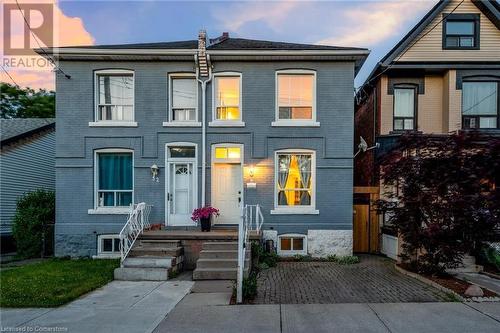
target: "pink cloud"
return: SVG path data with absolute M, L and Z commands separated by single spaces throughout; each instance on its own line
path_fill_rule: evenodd
M 54 5 L 53 9 L 54 17 L 54 46 L 67 46 L 92 45 L 96 42 L 93 37 L 85 28 L 83 21 L 78 17 L 70 17 L 63 13 L 59 6 L 58 1 L 54 0 L 20 0 L 19 4 L 28 3 L 50 3 Z M 20 86 L 26 86 L 36 89 L 41 88 L 53 90 L 55 85 L 54 82 L 54 74 L 50 68 L 44 68 L 32 69 L 11 67 L 7 69 L 9 73 Z M 11 34 L 12 45 L 22 45 L 23 38 L 23 34 L 25 23 L 20 14 L 13 18 L 11 27 L 12 35 Z M 31 18 L 30 23 L 33 26 L 39 26 L 43 20 L 42 16 L 35 13 Z M 2 76 L 2 81 L 10 83 L 10 79 L 3 71 Z M 0 44 L 3 49 L 3 33 L 0 39 Z M 4 3 L 15 3 L 15 1 L 4 1 Z M 39 46 L 34 41 L 30 45 Z

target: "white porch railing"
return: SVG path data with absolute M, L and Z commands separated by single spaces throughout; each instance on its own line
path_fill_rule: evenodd
M 149 216 L 152 206 L 153 205 L 146 205 L 143 201 L 141 203 L 134 205 L 132 210 L 129 215 L 126 223 L 120 232 L 119 236 L 120 238 L 120 246 L 121 264 L 124 261 L 134 244 L 139 235 L 142 233 L 145 228 L 149 228 L 150 225 L 149 220 Z
M 237 282 L 237 303 L 242 303 L 243 299 L 242 290 L 243 281 L 245 265 L 245 254 L 249 238 L 250 231 L 255 231 L 260 232 L 264 219 L 262 214 L 260 205 L 245 205 L 241 210 L 241 215 L 238 228 L 238 259 Z

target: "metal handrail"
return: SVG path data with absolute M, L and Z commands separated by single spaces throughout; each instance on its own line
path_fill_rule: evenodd
M 237 282 L 237 303 L 242 303 L 243 299 L 242 294 L 242 289 L 245 264 L 245 253 L 249 239 L 250 231 L 254 230 L 260 232 L 264 220 L 260 205 L 245 205 L 241 210 L 240 218 L 238 228 L 238 259 Z
M 152 205 L 147 205 L 143 202 L 138 204 L 131 207 L 133 208 L 129 215 L 126 223 L 120 232 L 119 236 L 120 240 L 120 245 L 121 265 L 123 263 L 130 251 L 139 235 L 142 233 L 145 228 L 149 228 L 149 216 L 151 209 Z

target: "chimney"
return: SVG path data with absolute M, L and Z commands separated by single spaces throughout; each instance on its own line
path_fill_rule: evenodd
M 198 50 L 197 54 L 198 62 L 198 68 L 200 76 L 204 77 L 208 76 L 209 73 L 208 68 L 208 64 L 206 52 L 206 45 L 207 35 L 205 30 L 201 30 L 199 31 L 198 40 Z
M 229 39 L 229 33 L 227 32 L 223 32 L 221 36 L 218 37 L 213 39 L 209 39 L 209 45 L 211 46 L 222 42 L 228 39 Z

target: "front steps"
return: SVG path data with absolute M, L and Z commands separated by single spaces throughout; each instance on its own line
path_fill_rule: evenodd
M 168 280 L 169 276 L 182 270 L 183 254 L 183 249 L 179 240 L 152 240 L 138 238 L 128 256 L 121 265 L 123 266 L 114 270 L 114 277 L 116 280 L 139 281 L 161 281 Z
M 216 241 L 212 242 L 205 242 L 203 243 L 199 258 L 197 261 L 196 268 L 193 272 L 193 280 L 236 280 L 237 276 L 238 256 L 238 242 L 224 241 L 221 242 Z M 247 250 L 245 257 L 245 265 L 244 276 L 247 277 L 249 273 L 250 261 L 250 250 Z

